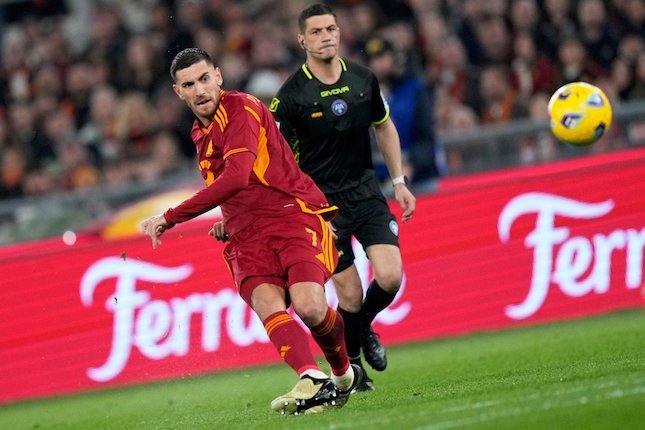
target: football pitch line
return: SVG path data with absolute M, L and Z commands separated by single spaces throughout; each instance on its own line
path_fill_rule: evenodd
M 415 428 L 419 430 L 442 430 L 474 425 L 505 418 L 533 414 L 537 412 L 546 412 L 552 410 L 608 401 L 614 399 L 645 394 L 645 381 L 641 380 L 637 386 L 626 388 L 619 388 L 616 383 L 600 384 L 595 392 L 588 392 L 594 389 L 594 385 L 590 386 L 581 386 L 568 389 L 561 389 L 552 394 L 532 394 L 516 401 L 502 402 L 504 401 L 484 402 L 467 406 L 461 410 L 468 411 L 482 410 L 482 412 L 474 416 L 438 422 L 425 426 Z M 455 408 L 449 408 L 443 411 L 449 411 Z M 584 394 L 575 395 L 583 391 Z M 514 406 L 513 403 L 520 403 Z
M 580 384 L 576 386 L 538 392 L 525 396 L 513 396 L 506 400 L 494 400 L 469 403 L 436 409 L 414 410 L 407 413 L 401 411 L 393 417 L 379 416 L 379 423 L 385 426 L 392 425 L 394 426 L 408 418 L 413 418 L 417 422 L 427 417 L 428 425 L 412 427 L 417 430 L 440 430 L 470 427 L 508 418 L 532 415 L 553 410 L 604 402 L 625 397 L 645 395 L 645 378 L 634 378 L 633 380 L 620 384 L 615 381 L 610 381 L 588 384 Z M 335 423 L 326 428 L 335 430 L 346 428 L 362 428 L 374 423 L 369 417 L 363 420 L 358 418 L 349 423 Z M 450 417 L 451 414 L 459 417 Z
M 540 394 L 536 393 L 525 397 L 525 400 L 538 401 L 546 395 L 560 397 L 566 396 L 580 392 L 589 392 L 589 390 L 602 390 L 615 388 L 614 392 L 619 393 L 623 391 L 618 387 L 617 381 L 609 381 L 590 385 L 583 385 L 576 387 L 560 388 L 550 393 L 546 393 Z M 480 409 L 507 404 L 508 401 L 497 400 L 493 401 L 489 401 L 477 402 L 440 409 L 442 413 L 449 413 Z M 645 390 L 645 378 L 636 380 L 635 384 L 640 386 L 635 387 L 635 390 Z M 581 402 L 575 404 L 582 404 L 586 403 L 584 400 L 586 396 L 581 396 Z M 605 399 L 597 399 L 600 401 L 609 399 L 609 396 Z M 621 394 L 616 397 L 623 397 Z

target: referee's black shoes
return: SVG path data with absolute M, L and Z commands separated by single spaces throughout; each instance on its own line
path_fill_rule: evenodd
M 378 371 L 382 371 L 386 369 L 387 365 L 387 358 L 385 349 L 381 343 L 377 334 L 370 327 L 361 333 L 361 345 L 364 357 L 367 363 L 374 369 Z

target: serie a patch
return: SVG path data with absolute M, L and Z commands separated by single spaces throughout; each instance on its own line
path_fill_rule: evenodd
M 338 99 L 333 101 L 331 107 L 332 111 L 336 116 L 340 116 L 344 115 L 347 111 L 348 107 L 347 103 L 343 100 L 342 99 Z
M 389 224 L 389 227 L 391 231 L 394 235 L 398 237 L 399 231 L 399 227 L 397 222 L 393 220 L 391 220 Z

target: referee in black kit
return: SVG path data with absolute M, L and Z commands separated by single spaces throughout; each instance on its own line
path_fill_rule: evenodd
M 306 63 L 285 82 L 272 102 L 270 107 L 302 170 L 311 176 L 331 203 L 341 210 L 333 222 L 340 259 L 333 279 L 339 300 L 339 311 L 345 322 L 345 334 L 348 354 L 352 363 L 361 365 L 361 347 L 365 359 L 376 371 L 383 371 L 387 365 L 385 350 L 370 325 L 377 314 L 391 304 L 401 284 L 403 270 L 398 238 L 398 225 L 381 190 L 373 168 L 370 144 L 370 129 L 373 125 L 378 145 L 392 178 L 396 199 L 403 209 L 402 221 L 406 222 L 414 214 L 415 198 L 409 190 L 402 169 L 399 135 L 389 115 L 389 108 L 382 96 L 377 79 L 369 69 L 339 57 L 340 30 L 333 12 L 327 5 L 315 4 L 300 13 L 298 41 L 306 54 Z M 365 250 L 373 268 L 375 278 L 369 286 L 364 299 L 361 281 L 355 265 L 351 242 L 352 235 L 356 237 Z M 366 374 L 357 391 L 374 391 L 373 380 Z

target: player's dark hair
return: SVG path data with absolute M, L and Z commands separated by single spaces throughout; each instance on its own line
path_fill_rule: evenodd
M 171 76 L 174 82 L 176 82 L 176 72 L 189 67 L 201 61 L 206 61 L 210 65 L 215 65 L 207 52 L 199 48 L 186 48 L 177 54 L 172 61 L 170 71 Z
M 336 19 L 336 15 L 330 7 L 326 5 L 322 4 L 313 4 L 302 11 L 298 19 L 299 30 L 301 34 L 304 34 L 306 26 L 306 20 L 312 16 L 327 15 L 332 15 Z

